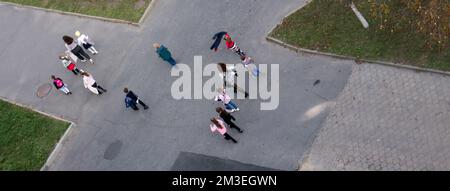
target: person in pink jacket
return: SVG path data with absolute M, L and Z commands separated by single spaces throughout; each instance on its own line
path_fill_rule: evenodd
M 230 140 L 234 142 L 235 143 L 237 143 L 237 141 L 227 133 L 227 128 L 226 130 L 225 124 L 222 120 L 217 117 L 213 118 L 211 120 L 210 128 L 212 132 L 218 132 L 222 135 L 223 135 L 226 140 Z
M 217 91 L 219 92 L 219 95 L 215 96 L 214 100 L 223 103 L 227 111 L 231 112 L 230 113 L 234 112 L 239 111 L 239 109 L 237 105 L 232 101 L 230 96 L 226 94 L 225 90 L 223 88 L 219 88 Z

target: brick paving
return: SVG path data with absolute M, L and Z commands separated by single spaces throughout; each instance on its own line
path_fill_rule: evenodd
M 309 154 L 304 160 L 300 170 L 421 170 L 450 170 L 450 76 L 432 73 L 422 73 L 411 70 L 372 64 L 355 65 L 352 69 L 352 73 L 345 88 L 338 97 L 322 128 L 314 141 Z

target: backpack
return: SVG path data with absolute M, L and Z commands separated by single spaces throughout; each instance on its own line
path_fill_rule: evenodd
M 128 108 L 135 104 L 135 103 L 132 98 L 128 97 L 125 97 L 125 100 L 126 108 Z
M 62 80 L 61 79 L 58 79 L 54 80 L 55 85 L 56 83 L 57 88 L 60 88 L 64 86 L 64 84 Z

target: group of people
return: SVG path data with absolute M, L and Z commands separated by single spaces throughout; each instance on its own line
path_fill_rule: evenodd
M 231 128 L 236 129 L 240 134 L 244 131 L 238 127 L 234 122 L 236 118 L 230 114 L 239 110 L 238 106 L 232 101 L 230 96 L 225 91 L 225 87 L 233 87 L 234 93 L 243 92 L 246 98 L 249 96 L 248 92 L 241 88 L 232 80 L 238 76 L 234 66 L 228 66 L 223 63 L 218 63 L 217 65 L 224 83 L 222 88 L 217 89 L 219 93 L 214 100 L 223 103 L 224 108 L 218 107 L 214 110 L 218 113 L 216 117 L 211 118 L 210 128 L 212 132 L 219 132 L 226 139 L 237 143 L 237 140 L 227 133 L 227 125 Z M 78 59 L 82 62 L 88 61 L 94 65 L 94 60 L 84 50 L 88 51 L 94 55 L 98 54 L 98 52 L 89 36 L 78 31 L 75 32 L 76 39 L 66 35 L 62 37 L 66 48 L 65 54 L 59 56 L 61 64 L 75 75 L 81 75 L 83 80 L 83 86 L 95 94 L 101 94 L 108 91 L 100 86 L 96 81 L 91 74 L 77 67 L 76 63 Z M 214 42 L 210 49 L 216 51 L 223 39 L 227 49 L 231 50 L 239 56 L 243 65 L 247 68 L 250 73 L 257 77 L 260 73 L 256 66 L 252 69 L 248 69 L 253 60 L 242 51 L 232 39 L 230 35 L 226 32 L 222 31 L 213 36 Z M 125 94 L 125 107 L 135 110 L 139 110 L 138 103 L 146 110 L 149 108 L 134 92 L 125 87 L 123 91 Z M 158 56 L 172 66 L 175 66 L 177 63 L 168 48 L 158 43 L 154 43 L 153 46 Z M 68 88 L 61 78 L 51 75 L 54 86 L 67 95 L 73 94 Z
M 220 73 L 219 73 L 223 79 L 223 87 L 218 89 L 218 95 L 213 99 L 216 101 L 222 102 L 225 108 L 217 107 L 216 110 L 218 116 L 211 118 L 210 121 L 211 121 L 210 128 L 212 132 L 217 132 L 224 136 L 225 140 L 230 140 L 235 143 L 238 143 L 227 131 L 226 124 L 231 128 L 236 129 L 239 133 L 243 133 L 243 130 L 238 127 L 234 122 L 236 118 L 230 114 L 240 110 L 238 106 L 232 101 L 230 96 L 226 94 L 225 87 L 232 87 L 235 94 L 239 91 L 244 93 L 246 99 L 249 95 L 248 92 L 241 88 L 236 84 L 234 79 L 238 77 L 237 71 L 234 66 L 223 63 L 218 63 L 217 66 Z M 248 71 L 254 76 L 258 77 L 260 73 L 256 66 L 250 69 L 250 64 L 254 63 L 251 57 L 247 56 L 245 52 L 242 51 L 232 39 L 230 35 L 227 32 L 223 31 L 215 34 L 213 37 L 214 41 L 210 48 L 212 51 L 217 51 L 222 39 L 225 41 L 226 48 L 232 51 L 237 54 L 241 58 L 241 62 Z
M 91 91 L 92 93 L 97 94 L 101 94 L 107 92 L 107 90 L 100 86 L 96 81 L 91 74 L 83 70 L 78 68 L 76 64 L 77 59 L 81 60 L 82 62 L 86 62 L 88 59 L 94 65 L 94 61 L 83 49 L 90 51 L 93 55 L 98 54 L 93 42 L 89 37 L 89 36 L 78 31 L 75 32 L 76 39 L 66 35 L 65 34 L 62 38 L 64 42 L 67 49 L 64 54 L 60 55 L 59 59 L 63 67 L 72 72 L 76 77 L 79 73 L 82 77 L 84 87 Z M 54 86 L 65 94 L 69 95 L 73 93 L 68 89 L 67 83 L 66 85 L 61 78 L 51 75 L 51 78 L 53 81 Z

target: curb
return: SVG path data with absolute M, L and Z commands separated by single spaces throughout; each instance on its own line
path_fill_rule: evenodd
M 266 38 L 267 41 L 277 44 L 281 46 L 289 49 L 298 53 L 302 52 L 303 53 L 325 56 L 333 57 L 335 58 L 348 60 L 352 60 L 369 63 L 370 64 L 376 64 L 394 67 L 405 69 L 413 70 L 417 72 L 427 72 L 445 75 L 450 75 L 450 72 L 443 71 L 432 69 L 421 68 L 419 67 L 400 64 L 397 64 L 389 62 L 374 60 L 362 59 L 350 56 L 337 55 L 337 54 L 322 52 L 314 50 L 297 47 L 286 43 L 282 41 L 272 37 L 270 35 L 278 26 L 282 24 L 285 19 L 286 18 L 305 7 L 307 5 L 311 2 L 311 0 L 307 0 L 305 4 L 297 9 L 291 12 L 286 16 L 276 25 L 267 33 Z
M 41 167 L 40 171 L 48 171 L 48 169 L 50 165 L 55 159 L 56 155 L 62 148 L 63 141 L 65 141 L 67 136 L 68 136 L 72 129 L 75 125 L 75 123 L 71 123 L 59 140 L 48 157 L 46 161 L 42 167 Z
M 147 15 L 155 0 L 151 0 L 151 1 L 143 15 L 141 17 L 138 23 L 119 19 L 108 18 L 104 17 L 88 15 L 79 13 L 63 11 L 60 10 L 50 9 L 38 7 L 28 5 L 24 5 L 15 3 L 9 2 L 0 1 L 0 4 L 4 4 L 8 5 L 22 8 L 26 8 L 43 11 L 65 15 L 74 16 L 91 19 L 101 20 L 103 21 L 117 23 L 124 24 L 128 24 L 137 27 L 141 27 L 141 25 Z
M 151 0 L 150 4 L 147 7 L 145 11 L 141 17 L 138 23 L 139 27 L 141 27 L 143 23 L 147 17 L 147 16 L 150 11 L 154 6 L 154 2 L 157 0 Z
M 266 40 L 270 42 L 274 43 L 294 51 L 298 53 L 300 52 L 310 54 L 325 56 L 333 57 L 335 58 L 347 60 L 352 60 L 359 61 L 371 64 L 376 64 L 404 69 L 413 70 L 417 72 L 426 72 L 439 74 L 446 75 L 450 75 L 450 72 L 447 72 L 438 70 L 422 68 L 419 67 L 400 64 L 397 64 L 389 62 L 373 60 L 364 59 L 356 58 L 357 57 L 339 55 L 331 53 L 327 53 L 314 50 L 306 49 L 297 47 L 286 43 L 282 41 L 269 36 L 266 36 Z
M 0 96 L 0 100 L 19 106 L 33 111 L 48 117 L 66 122 L 71 124 L 69 126 L 61 137 L 58 141 L 56 145 L 53 149 L 43 166 L 41 167 L 40 171 L 44 171 L 48 169 L 49 164 L 53 161 L 56 154 L 61 148 L 62 143 L 66 138 L 69 133 L 76 124 L 73 122 L 66 119 L 64 119 L 53 114 L 43 112 L 33 108 L 30 106 L 22 104 L 16 102 Z

